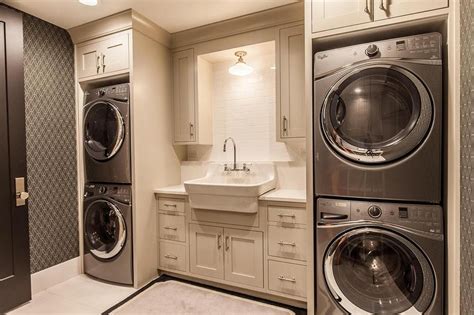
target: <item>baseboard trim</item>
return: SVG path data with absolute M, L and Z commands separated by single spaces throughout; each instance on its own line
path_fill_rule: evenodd
M 49 288 L 60 283 L 68 280 L 82 273 L 81 270 L 81 261 L 80 256 L 59 264 L 35 273 L 31 275 L 32 295 L 36 294 Z

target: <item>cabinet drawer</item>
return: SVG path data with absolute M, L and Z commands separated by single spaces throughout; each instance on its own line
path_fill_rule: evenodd
M 306 260 L 306 229 L 296 228 L 289 228 L 277 226 L 268 226 L 268 241 L 269 255 L 274 256 L 285 258 L 301 260 Z
M 306 297 L 306 266 L 280 262 L 269 260 L 268 265 L 269 269 L 268 273 L 269 279 L 269 290 L 275 291 L 291 295 L 302 297 Z
M 297 208 L 272 206 L 268 206 L 268 221 L 273 222 L 293 224 L 306 224 L 306 213 L 305 208 Z
M 177 243 L 173 243 L 160 241 L 159 254 L 159 259 L 160 267 L 165 268 L 178 270 L 182 271 L 186 271 L 186 249 L 185 245 Z
M 178 241 L 185 242 L 186 238 L 185 237 L 185 216 L 173 215 L 159 214 L 159 234 L 161 239 L 165 239 Z
M 158 206 L 159 210 L 168 211 L 179 212 L 184 213 L 184 202 L 183 200 L 167 198 L 160 198 L 158 202 Z

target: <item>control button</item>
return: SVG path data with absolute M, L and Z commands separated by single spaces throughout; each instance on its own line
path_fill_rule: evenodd
M 107 191 L 107 187 L 103 186 L 102 185 L 99 189 L 99 193 L 102 194 L 106 193 Z
M 375 56 L 379 53 L 379 49 L 376 45 L 372 44 L 370 44 L 365 51 L 366 55 L 370 57 L 374 57 Z
M 370 217 L 375 218 L 379 218 L 381 216 L 382 212 L 381 208 L 377 206 L 373 205 L 375 206 L 370 206 L 368 209 L 368 213 Z
M 408 208 L 404 207 L 399 207 L 399 218 L 403 218 L 404 219 L 408 218 Z
M 100 96 L 104 96 L 106 92 L 104 89 L 100 89 L 102 90 L 99 90 L 99 94 Z

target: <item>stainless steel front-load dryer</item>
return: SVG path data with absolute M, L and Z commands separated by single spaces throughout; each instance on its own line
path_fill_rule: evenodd
M 402 200 L 420 202 L 439 203 L 441 199 L 442 155 L 442 36 L 436 32 L 421 35 L 376 42 L 316 53 L 314 61 L 314 117 L 315 195 L 320 196 L 339 196 L 372 199 Z
M 443 314 L 444 260 L 444 244 L 442 208 L 437 205 L 428 205 L 319 198 L 317 202 L 316 249 L 316 296 L 317 314 L 418 314 L 439 315 Z
M 83 108 L 84 125 L 83 132 L 85 175 L 86 182 L 105 183 L 112 183 L 131 184 L 131 155 L 130 126 L 130 102 L 129 83 L 115 85 L 92 89 L 85 92 L 85 104 Z

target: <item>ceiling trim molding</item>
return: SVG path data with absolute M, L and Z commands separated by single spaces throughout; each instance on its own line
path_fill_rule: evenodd
M 171 43 L 171 35 L 165 30 L 150 20 L 139 13 L 131 9 L 94 21 L 68 29 L 70 35 L 74 44 L 79 44 L 94 39 L 129 29 L 133 29 L 140 32 L 166 47 L 170 47 Z
M 304 17 L 304 2 L 299 2 L 242 16 L 182 31 L 171 34 L 171 46 L 173 49 L 202 42 L 213 40 L 247 32 L 268 28 L 299 21 L 303 21 Z

